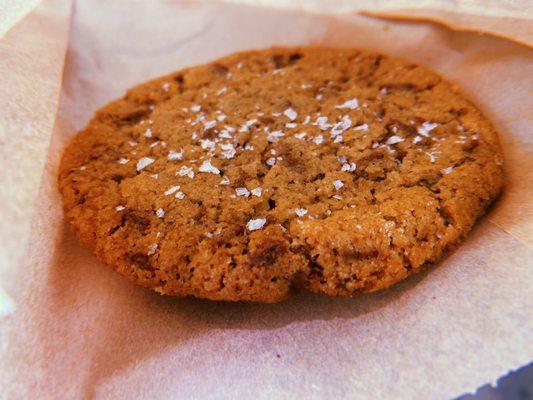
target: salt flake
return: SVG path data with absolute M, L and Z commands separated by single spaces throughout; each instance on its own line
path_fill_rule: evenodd
M 149 157 L 143 157 L 139 159 L 136 166 L 137 171 L 141 171 L 142 170 L 155 161 L 153 158 Z
M 261 218 L 259 219 L 253 219 L 249 220 L 247 224 L 247 228 L 249 231 L 253 231 L 261 229 L 266 223 L 266 219 L 265 218 Z
M 438 123 L 435 123 L 427 121 L 417 128 L 418 133 L 423 136 L 429 136 L 429 133 L 439 125 Z
M 336 190 L 337 190 L 341 189 L 344 185 L 344 182 L 340 180 L 334 180 L 333 183 L 334 186 Z
M 335 108 L 340 109 L 345 109 L 343 108 L 352 109 L 356 109 L 359 105 L 358 101 L 355 97 L 354 99 L 348 100 L 346 101 L 342 104 L 335 107 Z
M 158 247 L 158 244 L 156 243 L 149 245 L 147 255 L 149 256 L 154 255 Z
M 294 109 L 290 108 L 289 108 L 284 111 L 284 115 L 288 117 L 291 121 L 294 121 L 297 117 L 298 114 L 297 113 Z
M 210 161 L 204 161 L 200 167 L 199 168 L 199 172 L 203 172 L 207 173 L 218 174 L 220 173 L 220 170 L 212 165 Z
M 164 192 L 164 195 L 168 196 L 173 194 L 179 190 L 180 188 L 180 186 L 178 185 L 171 187 Z
M 216 144 L 215 142 L 208 139 L 203 139 L 201 140 L 200 141 L 201 147 L 204 149 L 211 149 L 215 148 Z
M 183 154 L 184 153 L 172 150 L 171 150 L 168 155 L 168 160 L 182 160 L 183 158 Z
M 352 162 L 350 163 L 346 163 L 342 165 L 341 171 L 348 172 L 353 172 L 357 168 L 357 164 Z
M 449 166 L 449 167 L 442 169 L 441 173 L 442 172 L 444 174 L 450 174 L 453 170 L 453 166 Z
M 352 129 L 355 131 L 368 131 L 369 129 L 369 128 L 368 124 L 364 123 L 366 124 L 362 124 L 357 126 Z
M 231 143 L 225 144 L 224 143 L 219 145 L 222 150 L 222 154 L 226 159 L 230 159 L 234 157 L 236 153 L 236 151 L 232 144 Z
M 308 212 L 309 211 L 303 208 L 296 208 L 294 211 L 297 216 L 301 217 L 307 214 Z
M 247 188 L 243 187 L 238 187 L 240 188 L 236 188 L 235 191 L 237 196 L 242 196 L 247 197 L 251 194 L 250 193 Z
M 311 140 L 316 144 L 319 145 L 323 143 L 323 136 L 321 135 L 319 135 L 315 137 Z
M 267 140 L 270 142 L 274 142 L 278 140 L 278 138 L 285 136 L 283 135 L 285 134 L 281 131 L 274 131 L 270 133 L 269 132 Z
M 192 179 L 193 177 L 194 179 L 194 172 L 192 167 L 182 166 L 178 172 L 177 171 L 177 175 L 182 176 L 187 176 Z
M 404 141 L 404 138 L 403 138 L 399 136 L 394 135 L 394 136 L 389 137 L 387 141 L 386 140 L 386 144 L 391 145 L 399 143 Z
M 267 159 L 266 164 L 270 166 L 274 166 L 276 163 L 276 158 L 274 157 L 269 157 L 271 158 Z

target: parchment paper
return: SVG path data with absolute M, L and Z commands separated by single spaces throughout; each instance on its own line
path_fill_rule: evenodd
M 533 53 L 523 46 L 493 37 L 455 31 L 425 23 L 389 22 L 356 15 L 324 16 L 293 11 L 210 3 L 77 1 L 72 18 L 59 105 L 49 151 L 35 201 L 28 244 L 21 256 L 23 263 L 2 282 L 16 307 L 0 321 L 0 395 L 7 399 L 30 398 L 196 398 L 321 398 L 446 399 L 474 389 L 532 360 L 533 353 L 531 304 L 533 256 L 531 94 L 533 86 Z M 379 293 L 346 300 L 302 293 L 285 303 L 270 305 L 216 303 L 202 300 L 165 298 L 132 284 L 100 263 L 73 238 L 63 220 L 55 181 L 60 153 L 67 139 L 85 124 L 96 109 L 138 82 L 243 49 L 273 45 L 326 44 L 362 47 L 386 52 L 432 67 L 459 84 L 497 125 L 505 148 L 507 183 L 504 194 L 461 247 L 426 273 Z M 24 24 L 50 15 L 39 9 L 6 35 L 43 28 Z M 49 99 L 54 87 L 38 90 L 39 80 L 50 73 L 35 71 L 33 99 Z M 42 171 L 40 160 L 35 161 L 32 174 Z M 50 5 L 64 11 L 65 1 Z M 10 139 L 10 149 L 21 152 Z M 61 48 L 59 39 L 52 48 Z

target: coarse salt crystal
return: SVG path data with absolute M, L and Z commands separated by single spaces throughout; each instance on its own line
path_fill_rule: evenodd
M 227 144 L 224 143 L 219 145 L 222 150 L 222 154 L 226 159 L 230 159 L 234 157 L 236 153 L 236 151 L 232 144 L 231 143 L 227 143 Z
M 260 187 L 258 187 L 253 189 L 252 188 L 251 193 L 252 195 L 258 197 L 260 197 L 262 193 L 262 188 Z
M 254 125 L 257 121 L 256 119 L 252 119 L 246 122 L 240 127 L 239 132 L 248 132 L 250 127 Z
M 144 134 L 144 136 L 148 138 L 152 137 L 152 132 L 150 128 L 147 128 Z
M 247 197 L 251 194 L 250 193 L 247 188 L 243 187 L 238 187 L 240 188 L 236 188 L 235 191 L 237 196 L 242 196 Z
M 274 157 L 270 157 L 270 158 L 266 160 L 266 164 L 270 166 L 274 166 L 276 163 L 276 158 Z
M 453 170 L 453 166 L 449 166 L 449 167 L 442 169 L 441 173 L 442 172 L 444 174 L 448 174 L 452 172 Z
M 211 149 L 215 148 L 216 144 L 215 142 L 208 139 L 203 139 L 201 140 L 200 141 L 201 147 L 204 149 Z
M 222 138 L 231 139 L 232 137 L 229 131 L 225 129 L 219 133 L 218 137 Z
M 357 164 L 352 162 L 350 163 L 346 163 L 342 165 L 341 171 L 348 172 L 352 172 L 356 170 Z
M 291 121 L 294 121 L 297 117 L 298 114 L 297 113 L 294 109 L 290 108 L 289 108 L 284 111 L 284 115 L 288 117 Z
M 118 163 L 123 165 L 128 163 L 129 161 L 129 159 L 125 158 L 120 158 L 118 161 Z
M 158 247 L 158 244 L 156 243 L 149 245 L 147 255 L 149 256 L 153 255 L 156 251 Z
M 323 136 L 321 135 L 319 135 L 315 137 L 311 140 L 316 144 L 319 145 L 323 143 Z
M 182 160 L 183 158 L 183 154 L 180 150 L 180 152 L 172 150 L 171 150 L 168 155 L 168 160 Z
M 180 186 L 178 185 L 171 187 L 164 192 L 164 195 L 168 196 L 173 194 L 179 190 L 180 188 Z
M 116 212 L 117 211 L 121 211 L 125 209 L 125 207 L 121 205 L 119 205 L 115 207 Z
M 190 107 L 191 111 L 195 112 L 199 112 L 201 110 L 201 106 L 197 104 L 195 104 Z
M 313 125 L 318 125 L 321 130 L 328 130 L 330 126 L 330 125 L 328 122 L 328 118 L 324 116 L 322 116 L 317 118 L 315 124 Z
M 305 138 L 306 134 L 305 132 L 302 133 L 294 134 L 294 137 L 298 139 L 303 140 Z
M 294 211 L 297 216 L 301 217 L 307 214 L 308 212 L 309 211 L 303 208 L 296 208 Z
M 193 177 L 194 179 L 194 172 L 192 167 L 182 166 L 178 172 L 177 171 L 177 175 L 182 176 L 187 176 L 192 179 Z
M 175 198 L 180 199 L 178 200 L 182 200 L 185 196 L 185 195 L 182 191 L 178 191 L 175 196 Z
M 334 186 L 336 190 L 337 190 L 341 189 L 344 185 L 344 182 L 340 180 L 334 180 L 333 183 Z
M 403 138 L 399 136 L 394 135 L 394 136 L 389 137 L 387 141 L 386 140 L 386 144 L 391 145 L 399 143 L 404 141 L 404 138 Z
M 285 136 L 283 135 L 285 134 L 281 131 L 274 131 L 270 133 L 269 132 L 267 140 L 270 142 L 274 142 L 278 140 L 278 138 Z
M 247 224 L 247 228 L 249 231 L 253 231 L 261 229 L 266 223 L 266 219 L 265 218 L 261 218 L 259 219 L 253 219 L 249 220 Z
M 142 170 L 155 161 L 153 158 L 149 157 L 143 157 L 139 159 L 136 166 L 137 171 L 141 171 Z
M 210 161 L 204 161 L 200 167 L 199 168 L 199 172 L 203 172 L 207 173 L 218 174 L 220 173 L 220 170 L 212 165 Z
M 227 176 L 223 176 L 223 177 L 220 183 L 222 185 L 229 185 L 230 183 L 230 181 L 228 177 Z
M 354 99 L 348 100 L 346 101 L 342 104 L 335 107 L 335 108 L 340 109 L 345 109 L 343 108 L 352 109 L 356 109 L 359 105 L 359 103 L 357 99 L 355 97 Z
M 368 124 L 364 123 L 366 124 L 362 124 L 357 126 L 352 129 L 355 131 L 368 131 L 369 129 L 369 128 Z
M 429 136 L 429 133 L 438 126 L 438 123 L 436 123 L 427 121 L 417 128 L 417 131 L 420 135 L 425 136 Z
M 160 208 L 156 210 L 156 216 L 159 218 L 163 218 L 165 214 L 165 211 L 161 208 Z
M 203 121 L 204 129 L 204 130 L 208 130 L 215 127 L 217 122 L 216 120 L 210 120 L 206 121 Z

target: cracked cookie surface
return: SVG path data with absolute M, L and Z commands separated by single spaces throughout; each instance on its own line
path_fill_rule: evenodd
M 286 298 L 294 286 L 331 295 L 348 295 L 382 289 L 423 269 L 464 238 L 475 222 L 501 190 L 503 182 L 501 149 L 493 126 L 457 88 L 427 68 L 371 52 L 351 49 L 301 47 L 279 48 L 238 53 L 201 66 L 186 69 L 134 87 L 122 97 L 99 110 L 84 130 L 76 135 L 66 149 L 60 167 L 59 184 L 66 216 L 81 242 L 90 247 L 98 258 L 135 282 L 169 295 L 192 295 L 216 300 L 277 302 Z

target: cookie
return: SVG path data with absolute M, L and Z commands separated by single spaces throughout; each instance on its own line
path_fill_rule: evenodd
M 335 48 L 301 47 L 242 52 L 199 66 L 185 69 L 132 88 L 124 96 L 99 110 L 84 130 L 78 133 L 66 148 L 60 167 L 59 184 L 65 215 L 80 241 L 92 249 L 99 259 L 133 281 L 167 295 L 184 296 L 189 295 L 216 300 L 274 302 L 285 299 L 295 287 L 338 297 L 383 289 L 425 268 L 462 240 L 503 187 L 502 156 L 497 134 L 491 122 L 454 86 L 429 69 L 369 51 Z

